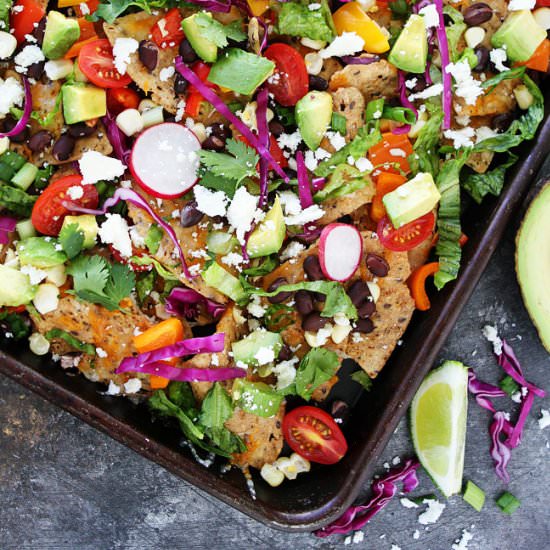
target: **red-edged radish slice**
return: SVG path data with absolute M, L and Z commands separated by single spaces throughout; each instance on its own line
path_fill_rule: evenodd
M 194 133 L 186 127 L 175 123 L 162 123 L 149 128 L 139 135 L 134 144 L 130 159 L 130 169 L 138 184 L 150 194 L 156 197 L 169 199 L 178 197 L 184 194 L 196 183 L 199 164 L 199 157 L 197 153 L 201 148 L 200 143 Z
M 363 242 L 360 232 L 352 225 L 340 223 L 332 223 L 323 228 L 320 236 L 319 247 L 319 257 L 321 269 L 326 277 L 332 280 L 339 281 L 345 281 L 351 278 L 358 268 L 362 256 Z

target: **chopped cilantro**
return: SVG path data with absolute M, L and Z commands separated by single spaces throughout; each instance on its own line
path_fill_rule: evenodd
M 76 257 L 81 251 L 83 247 L 85 237 L 83 232 L 79 225 L 75 223 L 63 227 L 59 234 L 59 241 L 64 251 L 69 259 Z
M 251 177 L 256 175 L 256 168 L 259 158 L 255 150 L 244 143 L 234 139 L 229 139 L 226 143 L 226 149 L 229 154 L 205 150 L 201 150 L 199 154 L 203 168 L 215 176 L 220 176 L 224 178 L 240 182 L 247 177 Z

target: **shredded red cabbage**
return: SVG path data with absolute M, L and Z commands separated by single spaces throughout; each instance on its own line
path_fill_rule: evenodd
M 302 209 L 305 209 L 313 205 L 313 200 L 309 178 L 305 164 L 303 152 L 299 150 L 296 155 L 298 189 L 299 197 Z
M 493 418 L 493 422 L 490 427 L 489 431 L 491 436 L 492 442 L 490 450 L 490 453 L 495 463 L 495 470 L 499 478 L 506 483 L 508 483 L 510 479 L 506 467 L 511 457 L 511 451 L 507 444 L 500 439 L 501 435 L 504 431 L 504 427 L 507 421 L 504 412 L 499 411 L 494 413 Z
M 257 94 L 257 102 L 256 117 L 258 133 L 258 139 L 262 147 L 269 149 L 269 143 L 270 139 L 269 134 L 267 118 L 268 90 L 264 88 Z M 259 163 L 259 174 L 260 196 L 258 205 L 262 210 L 267 203 L 268 185 L 268 164 L 265 158 L 261 157 Z
M 135 372 L 146 372 L 141 370 L 143 366 L 169 359 L 193 355 L 200 353 L 213 353 L 223 351 L 225 335 L 224 333 L 216 333 L 206 337 L 200 337 L 183 340 L 172 345 L 165 346 L 161 348 L 139 354 L 135 356 L 124 358 L 119 365 L 115 372 L 116 374 L 130 371 Z
M 352 64 L 363 64 L 365 65 L 374 63 L 380 61 L 380 57 L 375 55 L 373 56 L 341 56 L 340 58 L 343 63 L 347 65 Z
M 127 166 L 131 154 L 131 150 L 127 143 L 127 138 L 118 127 L 114 116 L 109 113 L 101 119 L 106 130 L 107 137 L 113 148 L 114 153 L 117 158 Z
M 0 216 L 0 244 L 9 244 L 9 233 L 13 232 L 16 226 L 17 220 L 14 218 L 6 216 Z
M 495 386 L 479 380 L 476 376 L 472 369 L 468 369 L 468 390 L 475 398 L 479 406 L 492 412 L 496 411 L 490 399 L 498 397 L 506 397 L 507 393 Z
M 400 126 L 393 128 L 392 127 L 391 133 L 395 135 L 400 135 L 409 133 L 411 129 L 411 125 L 410 124 L 406 124 L 401 126 Z
M 145 364 L 136 369 L 125 369 L 124 371 L 117 369 L 117 372 L 136 372 L 160 376 L 173 381 L 197 382 L 202 381 L 213 382 L 245 377 L 246 369 L 231 367 L 209 368 L 179 368 L 159 361 Z
M 362 505 L 352 506 L 346 510 L 342 516 L 327 526 L 315 531 L 314 534 L 319 537 L 325 537 L 335 534 L 346 534 L 352 531 L 361 529 L 370 519 L 385 507 L 397 492 L 396 482 L 402 482 L 403 493 L 408 493 L 415 489 L 418 485 L 418 479 L 416 473 L 419 464 L 416 459 L 407 459 L 400 468 L 394 469 L 382 478 L 373 480 L 372 487 L 373 496 L 369 501 Z
M 32 110 L 32 94 L 30 85 L 28 79 L 24 76 L 22 76 L 23 83 L 24 87 L 24 100 L 25 102 L 22 115 L 15 125 L 10 131 L 6 132 L 0 133 L 0 138 L 13 136 L 17 135 L 24 130 L 30 118 Z
M 228 13 L 231 9 L 233 2 L 229 1 L 225 2 L 221 0 L 189 0 L 189 3 L 200 6 L 205 9 L 211 12 Z
M 324 177 L 316 177 L 311 180 L 311 187 L 313 192 L 317 192 L 321 190 L 325 187 L 326 182 L 326 178 Z
M 63 201 L 62 204 L 67 208 L 72 211 L 95 215 L 103 215 L 112 207 L 122 200 L 129 202 L 145 211 L 168 235 L 177 250 L 184 274 L 189 279 L 194 277 L 189 272 L 181 246 L 174 230 L 171 225 L 155 212 L 143 197 L 133 190 L 126 188 L 118 188 L 112 197 L 108 198 L 104 203 L 101 209 L 95 210 L 82 207 L 79 205 L 70 201 Z
M 226 308 L 225 306 L 205 297 L 194 290 L 189 288 L 179 287 L 175 287 L 166 299 L 165 306 L 166 311 L 170 314 L 179 316 L 188 319 L 192 319 L 196 318 L 198 312 L 196 307 L 199 305 L 203 306 L 207 313 L 216 319 L 222 315 Z
M 439 15 L 439 24 L 436 29 L 441 61 L 442 79 L 443 89 L 442 106 L 444 115 L 443 124 L 443 129 L 449 129 L 451 125 L 452 97 L 452 86 L 451 75 L 447 72 L 447 68 L 450 63 L 450 57 L 448 47 L 447 35 L 446 34 L 442 0 L 433 0 Z
M 207 101 L 221 114 L 234 125 L 237 130 L 244 136 L 250 145 L 256 149 L 260 157 L 264 158 L 271 167 L 285 182 L 289 181 L 288 177 L 270 153 L 268 147 L 263 146 L 259 138 L 235 115 L 231 111 L 223 101 L 205 84 L 200 79 L 183 61 L 179 55 L 175 61 L 176 70 L 193 86 L 197 89 L 202 96 Z

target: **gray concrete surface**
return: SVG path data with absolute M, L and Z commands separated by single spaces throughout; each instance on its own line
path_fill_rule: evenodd
M 343 536 L 318 539 L 308 534 L 288 534 L 270 529 L 219 502 L 8 380 L 0 376 L 0 549 L 190 549 L 304 549 L 345 547 Z M 508 489 L 521 500 L 521 508 L 511 517 L 503 515 L 493 501 L 505 488 L 494 474 L 489 453 L 488 414 L 470 401 L 464 478 L 473 480 L 487 492 L 487 501 L 483 513 L 477 513 L 457 496 L 449 500 L 439 522 L 426 528 L 418 523 L 419 510 L 406 509 L 396 500 L 366 526 L 364 540 L 349 547 L 373 550 L 392 550 L 394 544 L 403 550 L 449 550 L 465 528 L 473 535 L 467 550 L 550 549 L 550 428 L 540 431 L 537 421 L 541 408 L 550 409 L 549 397 L 543 400 L 538 399 L 528 420 L 522 444 L 513 454 L 509 469 L 512 480 Z M 460 360 L 473 367 L 482 379 L 495 383 L 500 373 L 480 329 L 487 323 L 496 325 L 514 347 L 530 379 L 550 392 L 550 357 L 541 346 L 521 302 L 513 271 L 513 231 L 511 227 L 456 326 L 440 357 Z M 385 452 L 379 466 L 397 456 L 404 456 L 412 451 L 406 424 L 402 422 Z M 413 494 L 422 495 L 435 491 L 429 480 L 422 472 L 420 486 Z

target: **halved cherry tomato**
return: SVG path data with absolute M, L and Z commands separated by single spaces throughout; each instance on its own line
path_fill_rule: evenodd
M 273 76 L 267 82 L 267 86 L 270 93 L 272 93 L 278 103 L 284 106 L 292 106 L 308 92 L 309 86 L 309 81 L 305 63 L 303 58 L 298 51 L 286 44 L 280 43 L 275 43 L 268 47 L 264 54 L 264 56 L 274 62 L 276 66 Z
M 129 109 L 137 109 L 140 102 L 140 97 L 137 92 L 129 88 L 112 88 L 107 90 L 107 107 L 110 114 L 117 115 L 124 110 Z
M 128 74 L 122 75 L 118 72 L 114 65 L 112 49 L 110 42 L 106 39 L 98 39 L 83 46 L 78 56 L 78 64 L 81 71 L 94 85 L 104 88 L 113 88 L 126 86 L 132 81 Z
M 431 235 L 435 225 L 435 215 L 430 211 L 429 213 L 397 229 L 395 229 L 387 216 L 383 217 L 378 224 L 377 229 L 377 234 L 381 244 L 386 248 L 393 251 L 407 251 L 413 248 L 422 242 Z
M 274 136 L 270 134 L 269 139 L 269 151 L 274 160 L 278 163 L 280 167 L 284 169 L 288 166 L 288 161 Z
M 109 244 L 108 247 L 112 255 L 114 260 L 118 262 L 129 266 L 132 271 L 137 272 L 145 272 L 150 271 L 154 268 L 152 264 L 146 264 L 142 265 L 129 261 L 129 259 L 125 257 L 111 244 Z M 147 251 L 143 249 L 137 249 L 132 246 L 132 255 L 139 257 L 147 255 Z
M 376 194 L 373 199 L 371 206 L 371 218 L 374 222 L 378 222 L 385 216 L 386 212 L 382 199 L 388 193 L 394 190 L 407 181 L 406 177 L 401 175 L 388 172 L 382 172 L 377 176 L 376 187 Z
M 301 406 L 291 411 L 285 415 L 282 426 L 284 438 L 292 450 L 308 460 L 323 464 L 333 464 L 339 461 L 347 452 L 348 446 L 343 433 L 330 415 L 321 409 L 310 406 Z
M 25 39 L 25 35 L 30 34 L 34 31 L 35 25 L 45 16 L 45 10 L 39 3 L 32 0 L 18 0 L 15 4 L 11 11 L 10 20 L 10 25 L 14 31 L 13 33 L 18 43 L 22 43 Z
M 164 17 L 160 19 L 151 29 L 151 36 L 156 45 L 162 49 L 178 45 L 184 39 L 185 35 L 181 27 L 182 17 L 180 12 L 177 8 L 173 8 L 168 11 Z
M 45 235 L 54 236 L 58 235 L 63 223 L 65 217 L 73 212 L 63 204 L 66 201 L 82 207 L 94 209 L 98 206 L 99 198 L 95 185 L 82 185 L 82 176 L 75 174 L 62 177 L 51 183 L 38 198 L 32 210 L 31 219 L 32 223 L 36 230 Z M 73 199 L 67 195 L 68 188 L 75 187 L 82 187 L 83 192 L 83 196 L 77 199 Z
M 398 165 L 401 171 L 406 174 L 410 172 L 410 167 L 407 158 L 413 151 L 411 143 L 406 134 L 398 135 L 388 132 L 382 134 L 382 140 L 377 144 L 370 148 L 368 154 L 368 158 L 375 167 L 381 166 L 384 171 L 395 173 L 399 173 L 399 170 L 393 166 Z

